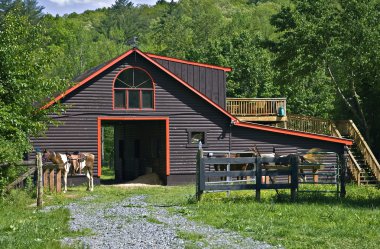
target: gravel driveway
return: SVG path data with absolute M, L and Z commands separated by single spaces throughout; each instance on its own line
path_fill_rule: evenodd
M 245 238 L 236 233 L 214 228 L 207 225 L 197 223 L 189 220 L 179 214 L 174 214 L 165 207 L 155 206 L 145 201 L 146 197 L 141 195 L 128 198 L 120 202 L 114 203 L 101 204 L 93 202 L 68 204 L 67 208 L 70 210 L 71 216 L 70 226 L 72 230 L 90 229 L 94 232 L 90 236 L 75 238 L 65 238 L 64 242 L 68 244 L 80 244 L 81 247 L 90 248 L 137 248 L 141 249 L 148 248 L 215 248 L 271 248 L 271 245 L 256 241 L 250 238 Z

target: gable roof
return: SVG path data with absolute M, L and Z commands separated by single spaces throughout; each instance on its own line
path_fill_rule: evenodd
M 322 135 L 303 132 L 284 129 L 265 125 L 255 124 L 243 122 L 239 121 L 238 119 L 221 107 L 207 97 L 182 79 L 177 76 L 149 56 L 150 54 L 146 54 L 135 47 L 116 58 L 112 60 L 97 67 L 95 70 L 91 69 L 87 71 L 83 75 L 85 76 L 80 76 L 80 81 L 75 85 L 61 94 L 56 97 L 40 109 L 46 109 L 53 105 L 69 94 L 90 81 L 108 69 L 128 56 L 134 52 L 140 55 L 147 60 L 156 66 L 164 72 L 170 76 L 213 106 L 226 116 L 230 118 L 232 123 L 233 123 L 237 126 L 277 133 L 288 135 L 320 140 L 329 142 L 338 143 L 346 145 L 352 145 L 352 140 L 344 139 Z M 206 64 L 202 64 L 203 66 Z

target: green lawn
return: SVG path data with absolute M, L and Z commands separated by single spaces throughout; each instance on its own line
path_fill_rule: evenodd
M 296 203 L 290 203 L 288 193 L 283 193 L 278 197 L 274 191 L 263 191 L 261 203 L 254 200 L 252 191 L 232 192 L 228 199 L 225 193 L 206 193 L 200 203 L 194 202 L 193 194 L 195 188 L 191 186 L 125 189 L 106 186 L 97 186 L 94 192 L 86 192 L 84 186 L 69 189 L 68 194 L 45 194 L 45 205 L 63 206 L 69 202 L 80 201 L 80 196 L 95 195 L 100 197 L 90 201 L 101 202 L 114 202 L 136 194 L 143 194 L 148 195 L 149 201 L 158 205 L 171 206 L 181 206 L 181 209 L 172 209 L 173 212 L 178 212 L 190 219 L 209 224 L 216 227 L 237 231 L 244 235 L 275 245 L 280 245 L 290 248 L 377 248 L 380 242 L 380 190 L 372 187 L 364 187 L 348 186 L 346 199 L 339 199 L 331 195 L 311 195 L 301 194 Z M 9 196 L 0 201 L 0 248 L 62 248 L 58 240 L 64 237 L 90 233 L 90 231 L 73 232 L 69 230 L 68 223 L 70 218 L 67 209 L 60 208 L 50 212 L 42 212 L 31 206 L 35 201 L 24 191 L 15 191 Z M 183 238 L 191 237 L 190 243 L 199 236 L 179 234 Z

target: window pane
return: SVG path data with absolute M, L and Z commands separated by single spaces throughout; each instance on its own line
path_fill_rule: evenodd
M 203 142 L 201 143 L 204 144 L 204 134 L 206 133 L 202 132 L 191 132 L 191 143 L 194 144 L 199 144 L 199 141 Z
M 132 88 L 133 86 L 133 69 L 129 69 L 125 70 L 119 74 L 115 82 L 115 88 Z
M 135 69 L 134 72 L 134 84 L 136 88 L 153 88 L 152 84 L 152 80 L 151 79 L 147 74 L 145 71 L 139 69 Z
M 142 102 L 143 108 L 153 108 L 153 91 L 142 91 L 142 96 L 143 100 Z
M 114 94 L 115 108 L 126 108 L 126 97 L 125 90 L 115 90 Z
M 138 108 L 141 106 L 139 105 L 140 99 L 140 95 L 139 97 L 140 91 L 129 90 L 128 93 L 128 107 L 131 108 Z

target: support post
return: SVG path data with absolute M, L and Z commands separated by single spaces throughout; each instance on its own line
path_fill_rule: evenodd
M 57 170 L 56 179 L 56 192 L 60 193 L 61 191 L 61 170 L 58 166 Z
M 55 189 L 54 182 L 54 172 L 55 174 L 54 169 L 53 167 L 51 170 L 50 168 L 49 179 L 49 188 L 52 193 Z
M 37 175 L 37 207 L 42 207 L 43 199 L 43 184 L 42 179 L 43 179 L 42 160 L 42 154 L 41 152 L 37 152 L 36 157 Z
M 292 155 L 290 159 L 291 169 L 291 201 L 295 202 L 297 193 L 296 192 L 298 188 L 298 173 L 299 163 L 299 159 L 297 155 Z
M 345 176 L 346 174 L 346 156 L 344 155 L 339 155 L 339 164 L 341 164 L 337 166 L 341 168 L 339 178 L 340 176 L 340 197 L 343 198 L 346 196 Z
M 262 176 L 262 168 L 261 159 L 262 158 L 258 157 L 256 159 L 256 192 L 256 200 L 259 201 L 261 200 L 261 194 Z
M 201 158 L 203 158 L 203 153 L 202 144 L 203 143 L 199 142 L 199 147 L 197 155 L 196 174 L 196 197 L 197 201 L 200 201 L 203 193 L 203 189 L 201 187 L 202 181 L 206 180 L 203 178 L 202 180 L 202 175 L 205 175 L 203 174 L 202 174 L 201 170 L 204 170 L 201 164 Z
M 44 170 L 43 168 L 43 187 L 46 188 L 48 187 L 48 173 L 49 169 L 45 168 Z

